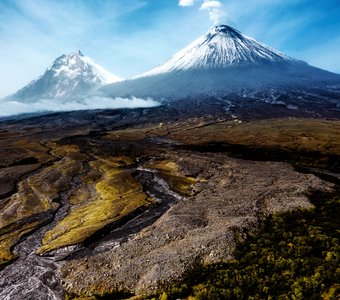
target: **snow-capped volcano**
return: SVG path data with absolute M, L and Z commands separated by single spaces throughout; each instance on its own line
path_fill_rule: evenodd
M 49 66 L 43 75 L 29 83 L 29 84 L 12 95 L 8 98 L 19 100 L 60 99 L 66 99 L 71 97 L 75 97 L 83 95 L 106 84 L 117 82 L 122 80 L 122 79 L 112 74 L 79 51 L 78 52 L 60 56 Z
M 214 26 L 207 34 L 199 38 L 165 62 L 154 68 L 130 80 L 104 86 L 101 90 L 104 94 L 112 96 L 128 96 L 151 97 L 158 99 L 179 99 L 201 95 L 214 95 L 223 96 L 232 92 L 237 92 L 247 89 L 255 90 L 271 88 L 291 88 L 322 85 L 340 81 L 339 75 L 313 67 L 302 61 L 294 59 L 241 33 L 237 30 L 227 25 Z
M 138 77 L 150 76 L 175 71 L 181 71 L 191 69 L 218 68 L 226 68 L 236 66 L 251 66 L 264 64 L 283 63 L 298 62 L 282 53 L 256 41 L 256 40 L 245 35 L 233 28 L 225 25 L 221 25 L 213 28 L 205 35 L 199 38 L 164 63 Z

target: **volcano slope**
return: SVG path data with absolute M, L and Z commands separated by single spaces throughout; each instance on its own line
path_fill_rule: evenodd
M 171 114 L 159 121 L 163 107 L 148 110 L 75 112 L 36 117 L 30 119 L 2 121 L 0 133 L 0 198 L 1 211 L 0 220 L 0 299 L 28 299 L 99 298 L 106 294 L 119 299 L 137 295 L 151 295 L 182 279 L 188 271 L 199 265 L 209 266 L 216 263 L 227 262 L 234 258 L 236 246 L 251 228 L 255 235 L 264 220 L 271 215 L 300 208 L 310 210 L 315 208 L 308 198 L 312 191 L 332 192 L 339 181 L 340 125 L 339 120 L 291 118 L 252 120 L 245 121 L 223 119 L 219 114 L 211 115 L 208 111 L 200 117 L 179 116 L 176 122 Z M 332 288 L 328 282 L 320 293 Z
M 241 98 L 249 96 L 254 100 L 265 100 L 283 105 L 291 105 L 289 100 L 300 103 L 310 102 L 308 95 L 321 95 L 316 90 L 321 89 L 323 95 L 326 90 L 338 89 L 340 81 L 340 75 L 308 65 L 307 63 L 288 56 L 242 33 L 236 29 L 227 25 L 213 26 L 209 31 L 175 54 L 169 59 L 150 70 L 131 79 L 103 86 L 100 90 L 104 96 L 115 97 L 133 96 L 138 97 L 151 97 L 157 100 L 164 99 L 168 101 L 180 100 L 184 98 L 210 97 L 217 96 L 223 98 L 227 95 L 234 94 Z M 289 99 L 290 94 L 301 94 L 297 97 Z M 265 94 L 270 91 L 266 97 L 259 97 L 259 93 Z

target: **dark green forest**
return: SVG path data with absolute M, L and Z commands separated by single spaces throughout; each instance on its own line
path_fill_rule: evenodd
M 340 290 L 339 244 L 340 222 L 340 189 L 333 193 L 315 192 L 309 196 L 316 208 L 311 210 L 299 210 L 275 215 L 266 219 L 260 232 L 255 234 L 248 232 L 245 240 L 237 246 L 234 260 L 228 263 L 205 266 L 198 266 L 188 274 L 183 282 L 174 285 L 167 289 L 163 294 L 156 297 L 163 299 L 174 299 L 190 297 L 197 299 L 330 299 L 338 299 Z

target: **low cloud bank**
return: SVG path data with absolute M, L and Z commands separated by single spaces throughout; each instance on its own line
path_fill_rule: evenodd
M 32 113 L 60 112 L 67 111 L 87 110 L 96 109 L 108 109 L 131 108 L 146 108 L 159 106 L 160 103 L 150 98 L 144 99 L 134 97 L 130 98 L 125 98 L 89 97 L 91 98 L 73 100 L 43 99 L 33 102 L 27 103 L 11 100 L 0 102 L 0 117 L 5 117 L 23 114 Z

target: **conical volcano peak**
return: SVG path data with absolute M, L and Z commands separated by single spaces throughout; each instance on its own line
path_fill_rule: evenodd
M 175 54 L 171 58 L 147 72 L 126 81 L 116 84 L 106 86 L 102 88 L 103 93 L 115 97 L 121 97 L 128 94 L 138 97 L 151 97 L 155 99 L 174 100 L 191 98 L 199 101 L 222 96 L 237 93 L 242 96 L 248 94 L 255 95 L 254 91 L 270 88 L 270 96 L 264 98 L 265 101 L 275 101 L 281 97 L 274 97 L 273 90 L 289 87 L 310 87 L 317 86 L 320 82 L 323 86 L 326 82 L 340 82 L 340 76 L 313 67 L 304 62 L 290 57 L 244 34 L 230 26 L 222 24 L 212 28 L 203 35 Z
M 210 40 L 214 38 L 215 37 L 227 39 L 238 40 L 243 40 L 246 38 L 245 37 L 242 33 L 230 26 L 224 25 L 217 25 L 219 26 L 214 26 L 214 27 L 210 29 L 207 35 L 207 39 Z
M 232 27 L 225 25 L 219 25 L 210 29 L 206 35 L 202 36 L 185 48 L 177 53 L 166 62 L 147 72 L 138 77 L 151 76 L 163 73 L 175 72 L 188 70 L 207 69 L 222 69 L 229 68 L 266 65 L 289 64 L 293 61 L 293 59 L 276 50 L 256 41 L 256 40 L 245 35 Z
M 239 31 L 232 27 L 227 25 L 219 25 L 215 26 L 209 30 L 208 34 L 219 34 L 217 33 L 228 34 L 241 35 L 241 33 Z
M 62 55 L 53 61 L 42 76 L 33 81 L 10 97 L 20 100 L 63 98 L 68 98 L 83 95 L 103 85 L 123 80 L 122 79 L 112 74 L 101 66 L 97 64 L 90 58 L 86 56 L 79 50 L 78 51 Z

